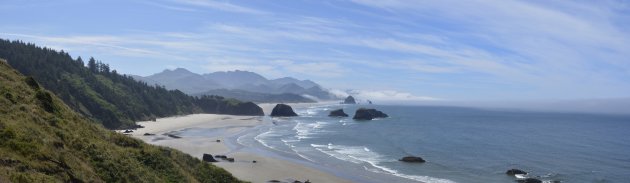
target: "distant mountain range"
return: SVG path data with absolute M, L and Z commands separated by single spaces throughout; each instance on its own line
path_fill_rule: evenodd
M 191 95 L 218 95 L 242 100 L 258 102 L 314 102 L 320 100 L 336 100 L 338 98 L 327 90 L 322 88 L 319 84 L 309 80 L 300 80 L 290 77 L 286 77 L 270 80 L 254 72 L 235 70 L 237 71 L 216 72 L 205 74 L 197 74 L 182 68 L 178 68 L 173 70 L 168 70 L 145 77 L 139 76 L 133 76 L 134 79 L 145 82 L 150 85 L 159 85 L 163 86 L 167 89 L 176 89 Z

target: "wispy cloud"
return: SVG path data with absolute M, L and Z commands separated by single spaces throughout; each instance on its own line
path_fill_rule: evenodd
M 166 9 L 180 11 L 192 12 L 196 12 L 197 11 L 196 9 L 179 6 L 169 4 L 161 3 L 153 1 L 143 1 L 143 3 L 154 6 Z
M 471 54 L 462 54 L 446 51 L 454 57 L 445 57 L 444 62 L 454 65 L 462 71 L 479 70 L 498 76 L 506 76 L 516 82 L 524 82 L 532 86 L 557 90 L 558 94 L 579 90 L 588 90 L 593 93 L 607 93 L 603 90 L 595 91 L 592 86 L 604 88 L 621 85 L 628 87 L 628 83 L 622 79 L 611 75 L 611 71 L 624 75 L 630 74 L 630 64 L 624 60 L 630 57 L 630 38 L 627 31 L 629 26 L 620 24 L 628 16 L 614 9 L 628 6 L 628 4 L 615 1 L 604 1 L 600 3 L 558 2 L 547 2 L 541 5 L 531 1 L 468 1 L 464 2 L 438 1 L 417 1 L 397 0 L 387 1 L 365 0 L 353 0 L 358 4 L 390 12 L 387 16 L 402 17 L 422 22 L 427 21 L 437 21 L 457 24 L 454 28 L 442 27 L 433 32 L 443 37 L 450 37 L 449 42 L 464 48 L 473 48 Z M 409 50 L 424 51 L 421 49 L 398 44 L 385 44 L 375 43 L 384 47 L 398 47 Z M 455 2 L 459 6 L 452 6 Z
M 117 55 L 140 57 L 165 57 L 177 60 L 185 60 L 186 58 L 179 56 L 158 51 L 143 48 L 143 46 L 131 46 L 134 44 L 143 43 L 140 41 L 136 41 L 120 36 L 60 36 L 38 35 L 21 34 L 11 33 L 0 33 L 2 35 L 22 38 L 23 39 L 30 39 L 47 43 L 47 45 L 59 45 L 57 49 L 63 49 L 67 50 L 72 49 L 79 49 L 84 48 L 99 49 L 105 52 Z
M 211 0 L 172 0 L 172 2 L 187 5 L 209 8 L 223 11 L 237 13 L 258 14 L 268 14 L 270 13 L 264 11 L 247 7 L 233 4 L 228 2 Z
M 386 62 L 389 68 L 410 69 L 417 71 L 434 73 L 439 72 L 443 73 L 448 72 L 476 72 L 497 75 L 503 77 L 532 77 L 522 72 L 521 68 L 517 64 L 507 65 L 500 59 L 485 51 L 455 42 L 444 44 L 402 41 L 403 38 L 391 37 L 380 38 L 378 37 L 361 37 L 340 31 L 333 33 L 329 32 L 323 33 L 300 31 L 303 29 L 293 24 L 289 27 L 276 27 L 260 28 L 237 26 L 223 24 L 219 24 L 212 27 L 216 30 L 226 33 L 231 37 L 236 37 L 250 41 L 258 42 L 277 43 L 283 41 L 296 41 L 324 43 L 334 46 L 348 46 L 359 47 L 365 49 L 373 49 L 414 55 L 423 59 L 416 59 L 418 62 L 408 59 L 403 63 L 392 58 L 375 60 L 366 60 L 372 62 Z M 377 63 L 372 63 L 364 66 L 375 65 L 382 65 Z M 437 36 L 433 36 L 432 42 L 435 42 Z M 342 29 L 346 27 L 342 26 L 334 29 Z M 321 27 L 330 26 L 330 24 L 322 25 Z
M 156 17 L 160 25 L 145 29 L 132 27 L 132 31 L 89 31 L 71 34 L 37 33 L 37 29 L 26 31 L 12 31 L 5 28 L 3 36 L 40 41 L 41 45 L 54 46 L 68 50 L 91 50 L 110 55 L 125 56 L 148 61 L 161 60 L 162 65 L 186 65 L 207 71 L 232 70 L 251 70 L 270 77 L 277 77 L 289 75 L 318 80 L 325 85 L 344 88 L 349 82 L 363 90 L 378 91 L 383 88 L 393 88 L 397 91 L 409 91 L 415 96 L 426 92 L 432 96 L 493 98 L 498 97 L 535 97 L 539 96 L 576 98 L 594 96 L 626 96 L 630 91 L 630 84 L 624 79 L 630 77 L 630 37 L 627 11 L 630 7 L 627 2 L 611 1 L 576 1 L 572 2 L 560 1 L 546 2 L 506 0 L 441 1 L 387 0 L 359 0 L 324 2 L 312 1 L 308 5 L 288 3 L 283 5 L 234 1 L 192 0 L 162 0 L 146 2 L 156 7 L 170 10 L 175 16 Z

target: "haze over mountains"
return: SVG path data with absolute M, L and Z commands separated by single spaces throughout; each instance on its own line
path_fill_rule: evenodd
M 139 76 L 133 76 L 136 80 L 143 81 L 150 85 L 161 85 L 168 89 L 176 89 L 191 95 L 217 95 L 244 100 L 258 102 L 312 102 L 324 100 L 335 100 L 339 98 L 313 81 L 307 80 L 300 80 L 290 77 L 285 77 L 271 80 L 253 72 L 236 70 L 232 71 L 201 74 L 194 73 L 183 68 L 178 68 L 171 70 L 167 69 L 162 72 L 145 77 Z

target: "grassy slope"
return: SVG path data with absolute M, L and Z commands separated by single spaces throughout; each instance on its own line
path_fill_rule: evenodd
M 31 78 L 24 77 L 7 65 L 4 61 L 0 61 L 0 182 L 183 182 L 238 182 L 231 174 L 222 169 L 206 163 L 176 150 L 149 145 L 135 139 L 109 131 L 90 121 L 72 110 L 52 93 L 42 88 Z

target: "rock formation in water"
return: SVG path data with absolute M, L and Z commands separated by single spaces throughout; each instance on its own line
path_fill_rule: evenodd
M 344 100 L 343 104 L 356 104 L 356 102 L 354 98 L 355 97 L 349 96 Z
M 526 174 L 528 173 L 524 171 L 519 169 L 511 169 L 505 172 L 507 173 L 505 174 L 513 176 L 517 174 Z
M 426 162 L 423 158 L 414 156 L 407 156 L 400 159 L 398 160 L 404 162 L 417 163 L 422 163 Z
M 286 117 L 297 116 L 297 115 L 289 105 L 283 104 L 277 104 L 273 109 L 271 114 L 270 115 L 270 116 L 275 117 Z
M 331 111 L 329 115 L 327 116 L 334 117 L 348 117 L 349 115 L 344 112 L 343 109 L 339 109 Z
M 375 118 L 384 118 L 388 117 L 388 115 L 380 111 L 373 109 L 359 108 L 361 109 L 357 109 L 357 110 L 353 118 L 353 119 L 358 120 L 371 120 Z

